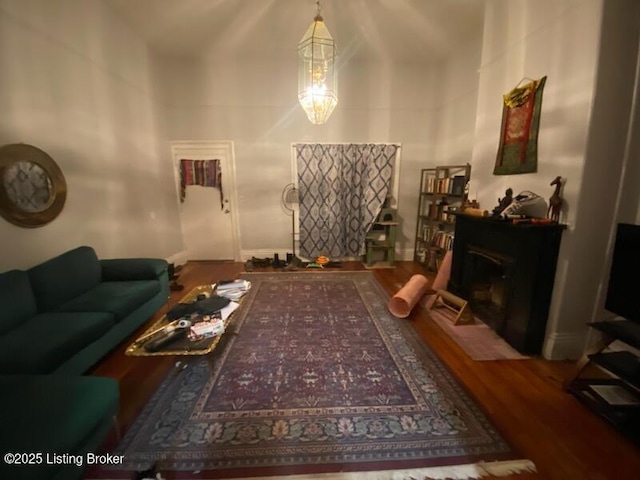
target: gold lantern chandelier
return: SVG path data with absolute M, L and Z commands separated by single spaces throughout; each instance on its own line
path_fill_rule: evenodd
M 298 99 L 312 124 L 322 124 L 326 122 L 338 103 L 338 93 L 336 61 L 337 53 L 335 43 L 324 23 L 323 18 L 320 13 L 320 1 L 316 0 L 317 12 L 313 22 L 309 27 L 298 45 Z

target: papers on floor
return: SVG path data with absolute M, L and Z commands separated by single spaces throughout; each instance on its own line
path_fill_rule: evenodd
M 247 292 L 251 287 L 251 282 L 246 280 L 237 280 L 235 281 L 216 285 L 216 294 L 223 297 L 233 300 L 237 300 L 247 293 Z
M 225 330 L 225 328 L 223 320 L 219 318 L 212 318 L 210 319 L 201 321 L 192 325 L 190 328 L 189 337 L 195 340 L 198 339 L 208 338 L 223 334 Z
M 213 315 L 204 315 L 197 321 L 191 325 L 189 332 L 189 336 L 192 340 L 196 340 L 218 336 L 223 334 L 225 331 L 227 320 L 230 316 L 240 305 L 236 302 L 232 301 Z
M 227 318 L 239 307 L 239 303 L 235 302 L 236 301 L 231 301 L 227 306 L 223 307 L 220 311 L 222 319 L 226 323 Z

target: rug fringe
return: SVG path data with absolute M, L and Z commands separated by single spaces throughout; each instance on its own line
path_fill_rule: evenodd
M 514 460 L 510 461 L 488 462 L 481 462 L 473 464 L 457 465 L 409 470 L 395 472 L 394 476 L 388 480 L 465 480 L 478 479 L 489 476 L 502 477 L 514 474 L 525 473 L 536 473 L 536 468 L 534 463 L 529 460 Z
M 241 478 L 236 480 L 353 480 L 473 480 L 489 476 L 502 477 L 515 474 L 536 472 L 536 467 L 532 461 L 525 459 L 518 460 L 487 462 L 480 462 L 472 464 L 455 465 L 399 470 L 371 471 L 357 472 L 342 472 L 318 474 L 304 474 L 273 477 L 261 477 Z
M 474 480 L 489 476 L 500 477 L 523 473 L 533 473 L 537 471 L 533 462 L 526 459 L 516 460 L 488 462 L 480 462 L 472 464 L 455 465 L 399 470 L 371 471 L 357 472 L 341 472 L 318 474 L 301 474 L 271 477 L 256 477 L 238 478 L 234 480 L 349 480 Z M 159 473 L 157 478 L 164 480 Z

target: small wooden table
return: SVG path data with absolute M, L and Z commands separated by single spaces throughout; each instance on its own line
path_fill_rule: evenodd
M 164 314 L 161 318 L 150 327 L 141 335 L 126 349 L 125 354 L 129 356 L 177 356 L 206 355 L 212 352 L 217 346 L 224 334 L 195 341 L 189 340 L 186 336 L 176 340 L 162 349 L 154 352 L 150 352 L 144 349 L 145 342 L 140 340 L 144 338 L 150 333 L 161 329 L 171 323 Z M 211 285 L 202 285 L 194 288 L 180 300 L 180 303 L 190 303 L 197 300 L 198 295 L 204 294 L 211 295 L 214 291 Z M 224 321 L 225 331 L 233 315 L 232 313 Z

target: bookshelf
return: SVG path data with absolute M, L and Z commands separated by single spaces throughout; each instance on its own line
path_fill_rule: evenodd
M 437 271 L 446 251 L 452 248 L 453 242 L 455 215 L 452 213 L 461 211 L 463 206 L 467 199 L 467 187 L 470 177 L 471 168 L 470 164 L 458 165 L 438 166 L 421 170 L 415 244 L 414 249 L 414 260 L 423 264 L 428 270 Z

